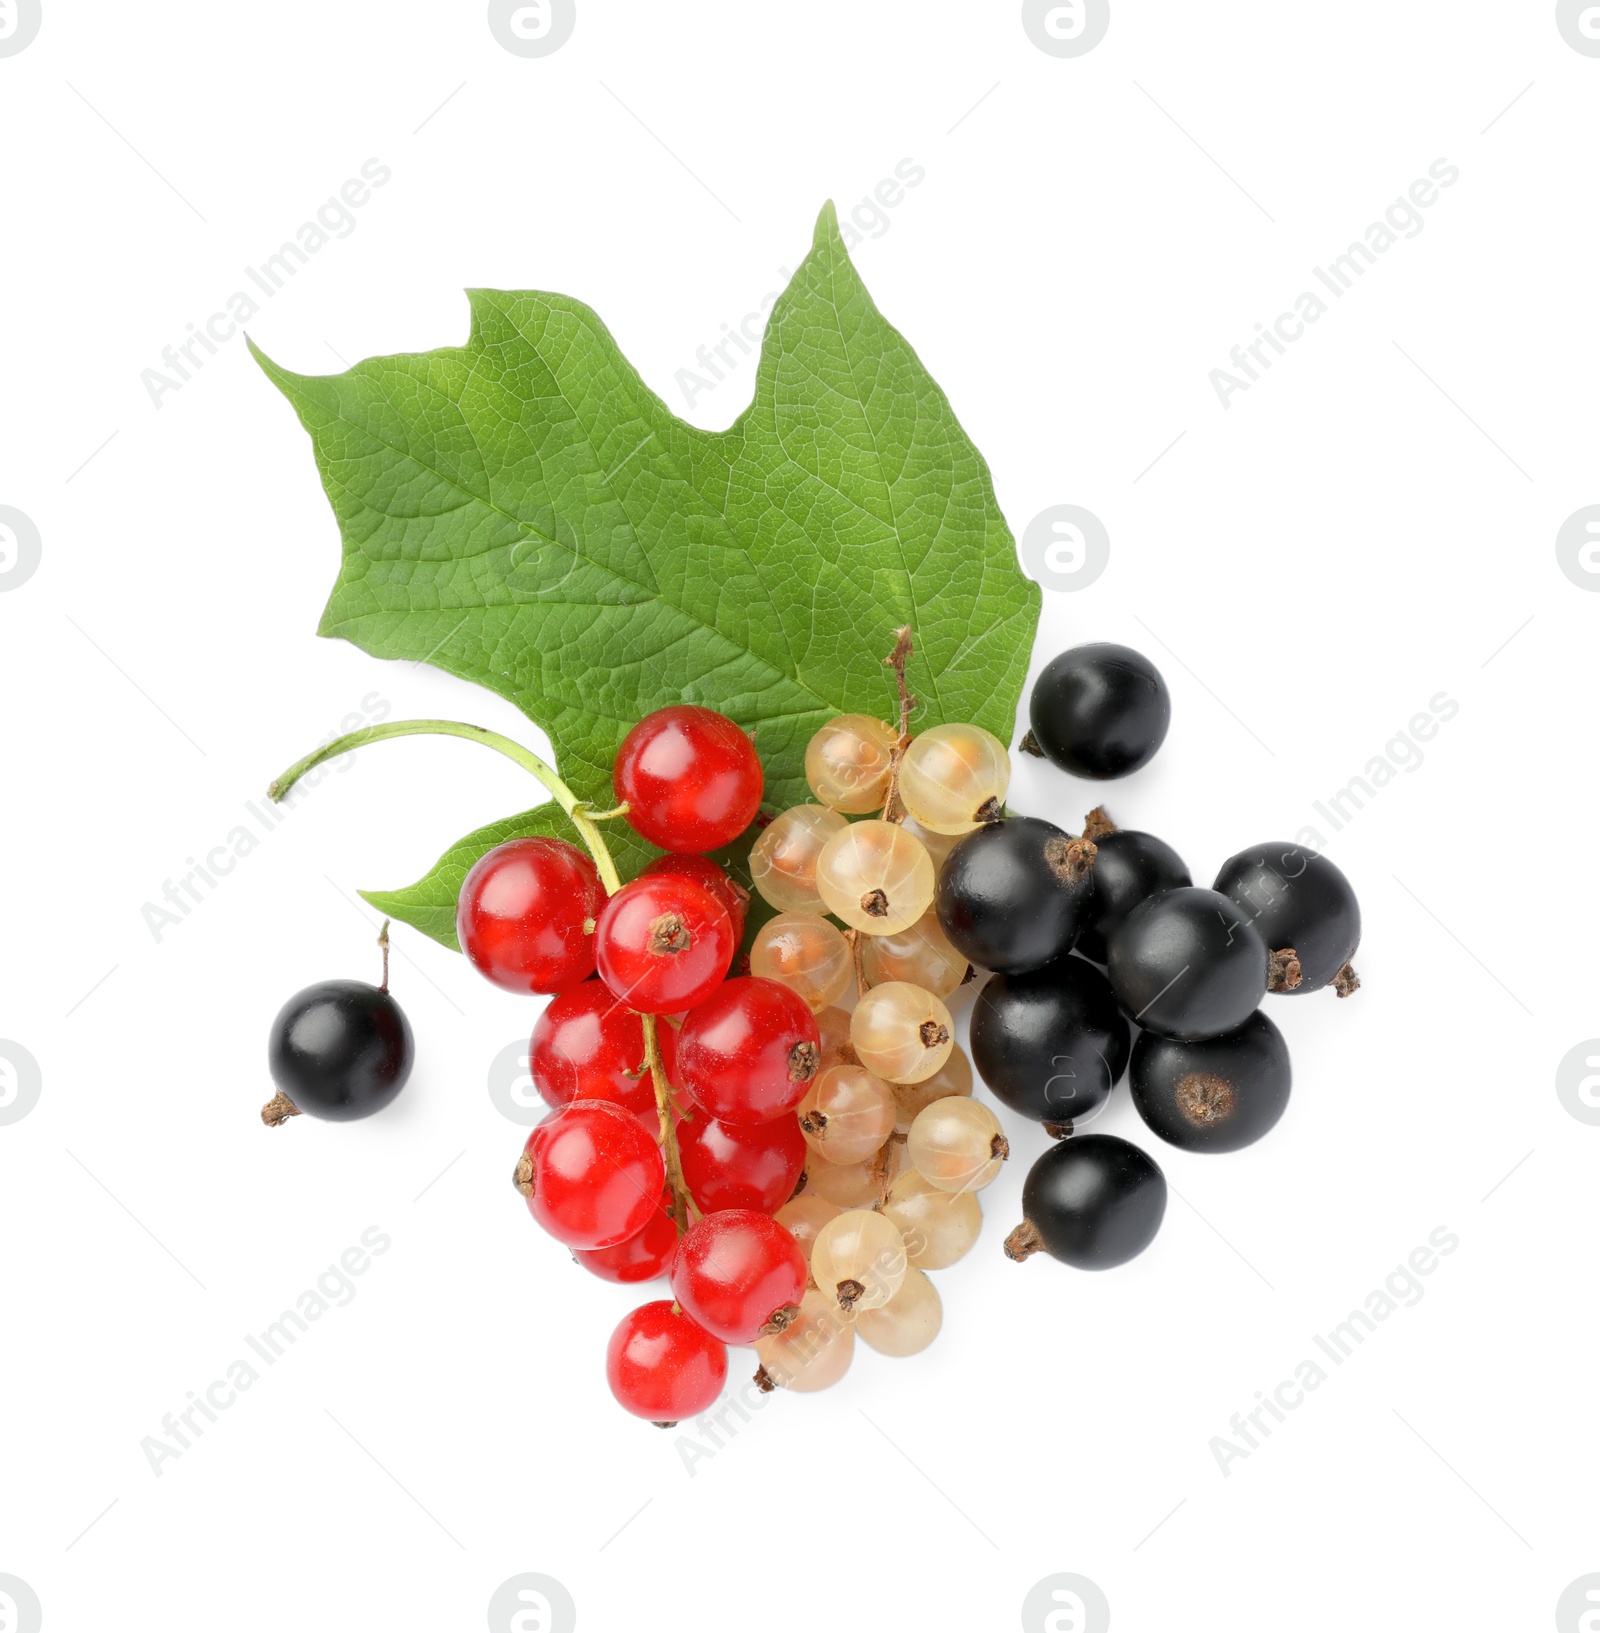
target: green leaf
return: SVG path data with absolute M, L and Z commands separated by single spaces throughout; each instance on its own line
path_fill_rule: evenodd
M 1039 589 L 1022 575 L 986 466 L 911 347 L 878 311 L 849 261 L 831 204 L 821 213 L 813 248 L 774 309 L 762 349 L 753 404 L 727 432 L 705 432 L 677 419 L 646 386 L 590 308 L 558 294 L 471 291 L 471 336 L 466 347 L 366 361 L 337 377 L 297 376 L 255 353 L 305 425 L 343 538 L 343 562 L 320 628 L 382 658 L 427 661 L 509 698 L 548 733 L 563 777 L 583 797 L 609 805 L 611 761 L 626 730 L 651 709 L 686 700 L 718 708 L 756 733 L 773 811 L 807 799 L 802 756 L 811 734 L 837 712 L 893 715 L 893 681 L 882 663 L 903 623 L 916 635 L 910 678 L 922 723 L 973 720 L 1010 742 L 1039 611 Z M 446 872 L 426 908 L 437 936 Z

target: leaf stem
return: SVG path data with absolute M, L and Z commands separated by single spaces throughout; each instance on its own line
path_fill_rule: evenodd
M 484 728 L 446 720 L 415 720 L 388 723 L 359 730 L 323 746 L 292 766 L 268 787 L 269 798 L 279 803 L 301 777 L 318 766 L 364 745 L 401 737 L 419 735 L 443 735 L 479 742 L 504 755 L 539 780 L 573 821 L 592 856 L 609 895 L 621 889 L 621 880 L 605 841 L 587 807 L 548 764 L 516 741 Z

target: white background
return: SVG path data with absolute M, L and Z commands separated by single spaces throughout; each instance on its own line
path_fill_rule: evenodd
M 1599 1566 L 1594 1183 L 1600 1134 L 1562 1108 L 1556 1066 L 1598 1032 L 1589 858 L 1599 605 L 1559 571 L 1561 523 L 1596 501 L 1596 60 L 1571 49 L 1547 5 L 1120 1 L 1096 51 L 1059 60 L 1027 37 L 1014 5 L 582 1 L 571 42 L 548 59 L 519 59 L 496 44 L 478 4 L 203 6 L 47 1 L 38 39 L 0 64 L 0 500 L 37 523 L 43 564 L 0 599 L 6 741 L 0 1030 L 40 1062 L 43 1094 L 27 1119 L 0 1127 L 0 1566 L 38 1593 L 51 1630 L 481 1627 L 491 1594 L 509 1576 L 559 1578 L 584 1628 L 1010 1628 L 1040 1578 L 1070 1570 L 1103 1590 L 1118 1629 L 1545 1628 L 1569 1582 Z M 779 1397 L 691 1473 L 678 1438 L 635 1423 L 610 1401 L 602 1352 L 631 1295 L 581 1274 L 527 1219 L 507 1180 L 523 1134 L 493 1108 L 490 1061 L 527 1032 L 530 1007 L 490 988 L 455 955 L 399 931 L 395 984 L 420 1040 L 415 1081 L 392 1113 L 366 1126 L 258 1122 L 267 1023 L 289 993 L 318 978 L 371 975 L 374 922 L 356 888 L 400 885 L 476 826 L 529 798 L 516 770 L 456 742 L 379 748 L 330 778 L 158 942 L 141 910 L 248 821 L 242 803 L 376 692 L 395 715 L 449 714 L 543 741 L 508 705 L 422 666 L 381 663 L 312 634 L 338 560 L 309 445 L 237 338 L 157 409 L 140 378 L 373 156 L 393 179 L 264 311 L 250 332 L 274 357 L 302 370 L 460 342 L 468 284 L 569 292 L 592 303 L 649 381 L 680 412 L 675 373 L 759 303 L 808 245 L 824 199 L 845 213 L 909 157 L 927 173 L 857 263 L 985 452 L 1017 533 L 1060 502 L 1093 510 L 1109 527 L 1105 576 L 1081 593 L 1046 592 L 1036 668 L 1068 644 L 1110 638 L 1162 665 L 1176 699 L 1168 747 L 1149 771 L 1106 792 L 1113 815 L 1166 836 L 1202 882 L 1243 845 L 1316 827 L 1358 887 L 1367 919 L 1358 997 L 1274 1001 L 1296 1067 L 1291 1111 L 1270 1141 L 1240 1156 L 1160 1155 L 1176 1194 L 1154 1248 L 1102 1279 L 999 1248 L 1040 1132 L 1006 1119 L 1019 1159 L 986 1195 L 980 1249 L 940 1279 L 947 1328 L 921 1359 L 864 1352 L 842 1386 L 815 1398 Z M 153 1473 L 140 1446 L 372 1225 L 393 1239 L 347 1308 L 335 1309 L 183 1456 Z M 1311 269 L 1343 251 L 1438 158 L 1461 178 L 1325 318 L 1225 410 L 1207 376 L 1315 287 Z M 1428 1282 L 1257 1451 L 1221 1472 L 1212 1445 L 1439 1226 L 1460 1238 Z M 1459 712 L 1336 834 L 1315 812 L 1443 693 Z M 1100 793 L 1030 761 L 1013 803 L 1072 826 Z M 753 367 L 701 397 L 690 417 L 728 424 L 746 404 Z M 1144 1139 L 1123 1091 L 1101 1126 Z

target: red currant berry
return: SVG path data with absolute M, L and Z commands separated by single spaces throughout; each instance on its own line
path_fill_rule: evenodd
M 751 739 L 729 718 L 700 706 L 680 705 L 656 711 L 637 724 L 624 739 L 613 768 L 616 799 L 629 805 L 628 822 L 647 840 L 673 853 L 703 853 L 734 841 L 756 816 L 763 789 L 763 772 Z
M 607 1379 L 615 1399 L 630 1413 L 665 1427 L 710 1409 L 720 1394 L 727 1375 L 727 1349 L 668 1300 L 649 1303 L 630 1312 L 614 1330 L 607 1349 Z
M 598 980 L 586 982 L 555 997 L 541 1015 L 532 1033 L 529 1064 L 534 1083 L 545 1102 L 557 1109 L 578 1098 L 608 1101 L 640 1117 L 653 1133 L 659 1121 L 652 1074 L 648 1070 L 641 1017 Z M 658 1025 L 658 1038 L 669 1083 L 676 1083 L 676 1031 L 665 1023 Z
M 670 1212 L 668 1201 L 664 1197 L 658 1210 L 640 1232 L 611 1247 L 575 1252 L 574 1256 L 580 1265 L 602 1279 L 616 1283 L 633 1284 L 655 1280 L 667 1275 L 679 1240 L 675 1222 Z
M 494 984 L 518 993 L 556 993 L 582 983 L 595 969 L 594 937 L 588 927 L 597 917 L 606 898 L 594 864 L 575 847 L 560 840 L 536 837 L 503 843 L 478 860 L 465 879 L 458 900 L 456 928 L 461 947 L 475 967 Z
M 744 1126 L 765 1122 L 793 1110 L 809 1089 L 820 1064 L 820 1032 L 807 1003 L 784 984 L 758 977 L 739 977 L 725 983 L 688 1015 L 678 1039 L 678 1066 L 685 1087 L 698 1109 L 717 1121 Z
M 748 1210 L 732 1210 L 709 1214 L 690 1228 L 679 1244 L 671 1266 L 672 1291 L 685 1312 L 714 1337 L 728 1344 L 752 1345 L 759 1336 L 779 1332 L 795 1318 L 808 1281 L 806 1261 L 792 1233 L 768 1216 Z
M 514 1178 L 535 1220 L 552 1235 L 573 1249 L 588 1250 L 616 1245 L 643 1230 L 658 1207 L 666 1176 L 661 1151 L 635 1118 L 615 1105 L 596 1100 L 575 1100 L 540 1123 L 529 1137 Z
M 625 886 L 605 903 L 596 922 L 595 955 L 602 980 L 619 999 L 637 1011 L 672 1015 L 692 1008 L 712 993 L 726 976 L 737 944 L 729 914 L 706 889 L 686 879 L 658 876 L 638 879 Z
M 796 1117 L 781 1116 L 757 1125 L 743 1127 L 721 1123 L 708 1116 L 698 1116 L 678 1127 L 678 1140 L 683 1175 L 696 1206 L 705 1215 L 733 1208 L 772 1214 L 792 1197 L 807 1157 L 807 1145 Z
M 742 941 L 750 893 L 729 876 L 727 872 L 707 857 L 693 854 L 663 856 L 650 863 L 643 871 L 644 876 L 667 875 L 684 877 L 702 885 L 726 908 L 733 924 L 736 943 Z

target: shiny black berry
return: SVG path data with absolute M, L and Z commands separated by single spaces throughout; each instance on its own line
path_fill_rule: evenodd
M 1147 1248 L 1158 1232 L 1166 1209 L 1167 1187 L 1160 1167 L 1141 1149 L 1116 1136 L 1088 1134 L 1058 1141 L 1036 1161 L 1023 1186 L 1024 1222 L 1005 1239 L 1006 1255 L 1019 1263 L 1040 1250 L 1078 1269 L 1108 1270 L 1129 1261 Z
M 269 1039 L 269 1069 L 280 1093 L 261 1113 L 271 1127 L 300 1112 L 324 1120 L 349 1121 L 367 1117 L 385 1108 L 403 1089 L 412 1068 L 414 1049 L 412 1030 L 403 1012 L 387 990 L 356 981 L 338 979 L 309 987 L 292 998 L 276 1016 Z
M 1134 1104 L 1150 1129 L 1173 1145 L 1195 1152 L 1233 1152 L 1256 1142 L 1274 1127 L 1288 1106 L 1292 1078 L 1288 1048 L 1278 1028 L 1258 1010 L 1238 1029 L 1204 1041 L 1184 1042 L 1143 1033 L 1134 1047 L 1130 1081 Z
M 1096 853 L 1094 843 L 1074 838 L 1048 822 L 1028 817 L 1012 817 L 981 828 L 961 840 L 951 851 L 939 873 L 935 901 L 939 921 L 951 943 L 974 965 L 991 971 L 1017 972 L 1038 968 L 1070 950 L 1085 921 L 1091 894 L 1089 880 Z
M 1183 859 L 1165 841 L 1147 833 L 1117 829 L 1100 807 L 1086 818 L 1085 836 L 1096 844 L 1097 856 L 1092 877 L 1093 895 L 1089 917 L 1075 948 L 1083 956 L 1105 964 L 1111 935 L 1134 908 L 1153 895 L 1193 884 Z
M 1305 993 L 1333 984 L 1340 998 L 1348 996 L 1361 985 L 1350 963 L 1361 937 L 1360 906 L 1345 874 L 1319 853 L 1283 841 L 1253 846 L 1225 862 L 1214 885 L 1249 915 L 1275 958 L 1271 991 Z
M 970 1025 L 973 1060 L 986 1086 L 1009 1108 L 1064 1133 L 1099 1110 L 1126 1069 L 1130 1051 L 1129 1029 L 1107 980 L 1086 960 L 1069 955 L 1031 972 L 992 976 L 977 996 Z
M 1030 699 L 1030 732 L 1020 747 L 1046 757 L 1062 769 L 1086 779 L 1114 779 L 1143 768 L 1154 756 L 1167 735 L 1171 717 L 1170 695 L 1158 670 L 1140 652 L 1112 643 L 1096 643 L 1072 649 L 1053 660 L 1040 675 Z
M 1119 1000 L 1137 1025 L 1162 1036 L 1191 1040 L 1218 1036 L 1242 1024 L 1260 1003 L 1268 988 L 1269 951 L 1247 914 L 1220 892 L 1188 886 L 1149 899 L 1135 909 L 1114 932 L 1109 946 L 1108 977 Z

